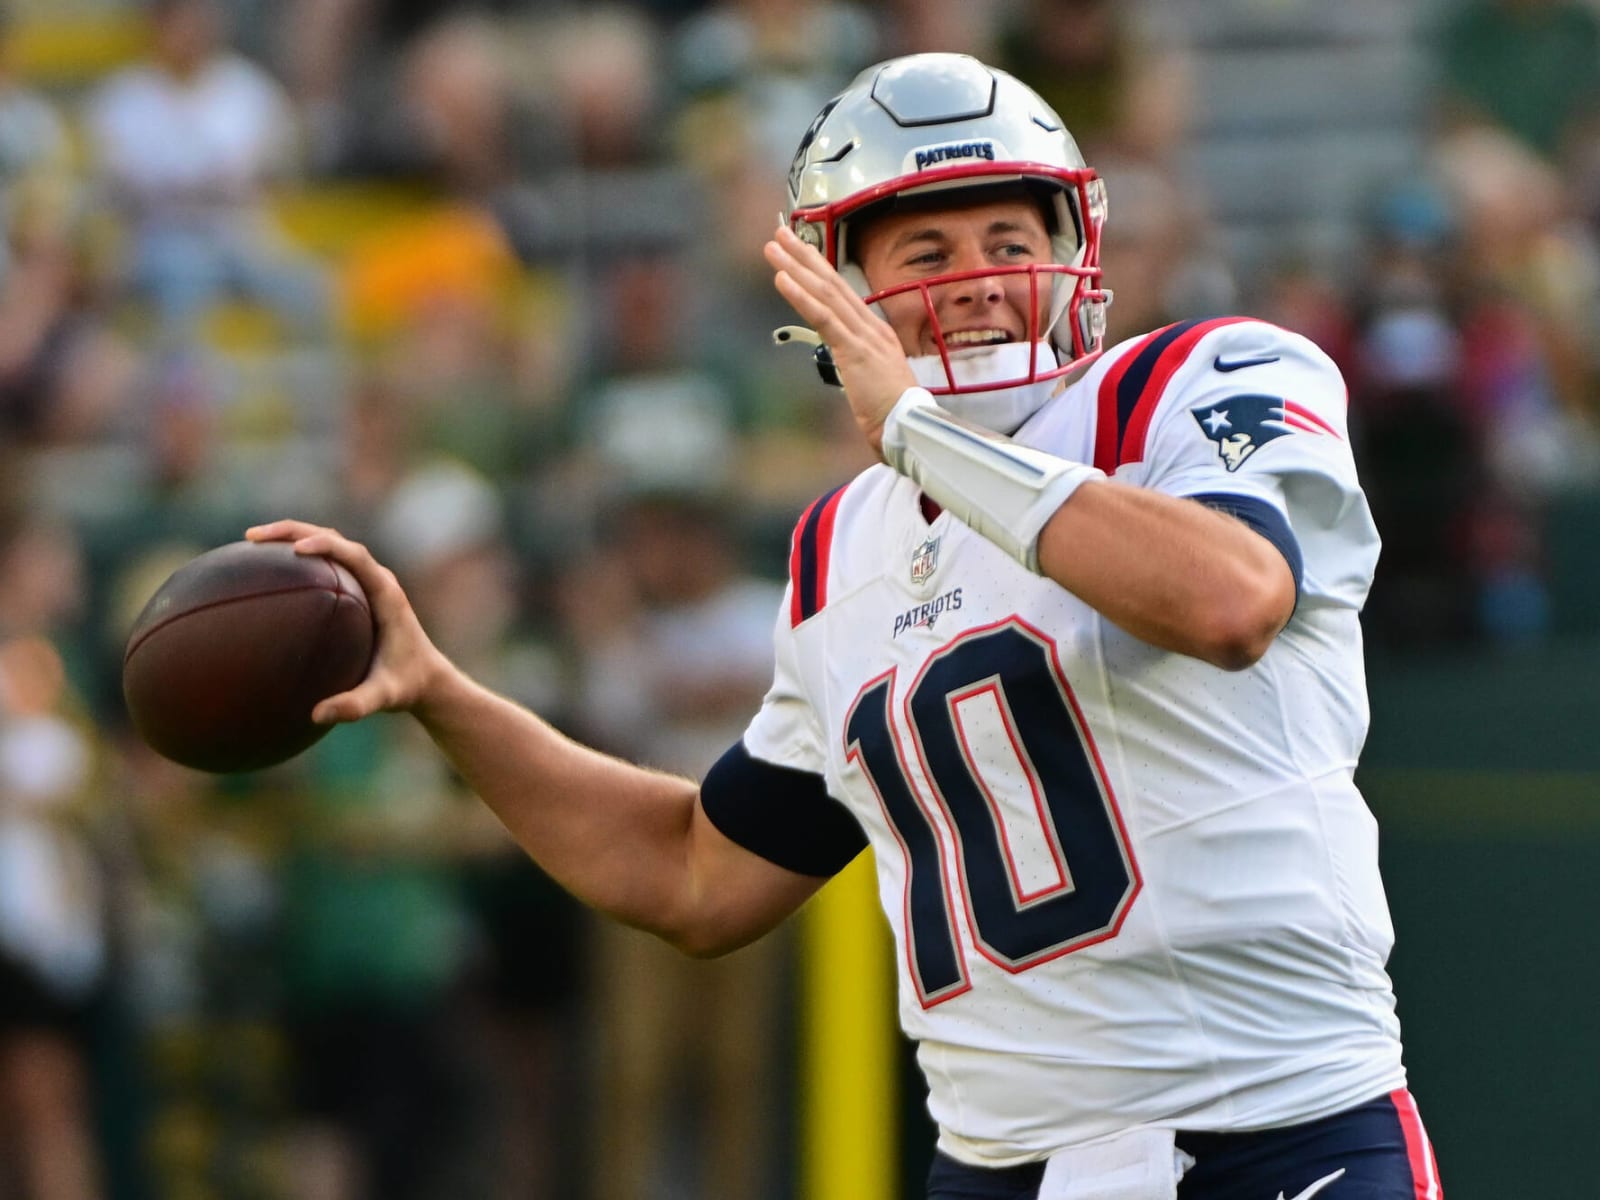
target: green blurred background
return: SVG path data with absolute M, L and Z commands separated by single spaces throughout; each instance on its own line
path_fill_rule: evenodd
M 1398 941 L 1393 964 L 1413 1081 L 1452 1200 L 1592 1200 L 1588 1126 L 1600 1111 L 1600 951 L 1589 915 L 1600 866 L 1600 740 L 1592 735 L 1600 646 L 1600 0 L 480 0 L 11 0 L 0 8 L 0 1108 L 0 1197 L 77 1200 L 506 1198 L 887 1200 L 918 1195 L 931 1141 L 909 1052 L 890 1030 L 881 924 L 854 892 L 725 964 L 690 964 L 582 914 L 529 865 L 405 722 L 376 720 L 260 776 L 209 779 L 160 763 L 131 736 L 119 697 L 120 652 L 131 617 L 169 570 L 259 520 L 292 512 L 366 538 L 397 569 L 441 644 L 484 678 L 595 745 L 697 774 L 734 738 L 764 689 L 789 529 L 806 504 L 868 461 L 835 395 L 768 333 L 790 319 L 759 260 L 795 141 L 821 103 L 867 63 L 907 50 L 967 50 L 1016 71 L 1052 100 L 1108 183 L 1112 340 L 1187 317 L 1246 312 L 1308 334 L 1345 370 L 1356 453 L 1386 544 L 1365 624 L 1374 723 L 1360 779 L 1377 814 Z

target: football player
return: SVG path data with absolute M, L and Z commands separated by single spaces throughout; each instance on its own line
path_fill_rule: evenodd
M 1348 448 L 1344 386 L 1334 365 L 1304 337 L 1245 318 L 1181 322 L 1105 350 L 1099 249 L 1106 191 L 1055 113 L 1021 82 L 965 56 L 924 53 L 871 67 L 821 112 L 804 136 L 789 176 L 787 213 L 765 252 L 778 289 L 805 322 L 777 336 L 809 342 L 883 462 L 813 503 L 795 529 L 772 688 L 744 734 L 699 785 L 594 754 L 467 679 L 431 646 L 390 574 L 336 532 L 285 521 L 251 531 L 345 561 L 368 588 L 382 627 L 379 657 L 363 685 L 318 706 L 318 720 L 352 720 L 384 707 L 411 710 L 530 852 L 583 900 L 703 955 L 761 936 L 870 843 L 897 945 L 902 1026 L 917 1041 L 939 1139 L 929 1199 L 1106 1200 L 1439 1200 L 1431 1148 L 1408 1091 L 1386 960 L 1392 942 L 1373 819 L 1351 780 L 1367 724 L 1359 618 L 1379 547 Z

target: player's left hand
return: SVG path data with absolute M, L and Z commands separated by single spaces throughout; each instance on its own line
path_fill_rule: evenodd
M 829 348 L 856 422 L 874 449 L 881 453 L 882 430 L 887 414 L 905 390 L 917 384 L 899 339 L 888 323 L 874 314 L 818 250 L 802 241 L 790 228 L 781 225 L 764 249 L 765 258 L 775 272 L 774 287 Z

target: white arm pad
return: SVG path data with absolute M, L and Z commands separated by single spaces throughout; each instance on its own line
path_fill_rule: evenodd
M 884 421 L 882 444 L 886 461 L 897 471 L 915 481 L 927 496 L 1012 556 L 1031 572 L 1039 573 L 1038 537 L 1047 521 L 1084 481 L 1106 478 L 1103 472 L 1093 467 L 1064 460 L 1005 438 L 965 426 L 936 404 L 931 394 L 920 386 L 906 389 Z

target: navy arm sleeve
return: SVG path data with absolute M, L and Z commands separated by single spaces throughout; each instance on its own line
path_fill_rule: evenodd
M 1286 518 L 1280 510 L 1272 504 L 1259 498 L 1227 493 L 1206 493 L 1188 497 L 1194 501 L 1239 520 L 1271 543 L 1281 553 L 1291 570 L 1297 593 L 1301 590 L 1303 575 L 1303 556 L 1297 539 Z
M 700 803 L 713 825 L 731 841 L 781 867 L 800 874 L 827 877 L 837 874 L 867 846 L 866 836 L 851 813 L 828 793 L 822 776 L 761 761 L 751 756 L 740 740 L 715 763 L 701 784 Z

